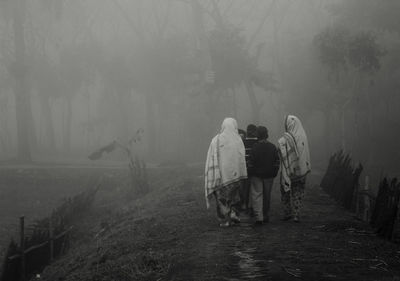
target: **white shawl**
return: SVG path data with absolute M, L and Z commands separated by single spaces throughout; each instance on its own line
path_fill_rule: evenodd
M 212 139 L 208 152 L 205 168 L 205 193 L 207 208 L 209 207 L 209 198 L 215 191 L 239 180 L 247 178 L 247 174 L 245 158 L 245 150 L 243 142 L 238 133 L 237 123 L 235 119 L 231 118 L 227 118 L 223 121 L 220 134 L 219 134 Z
M 290 115 L 286 117 L 285 126 L 286 131 L 283 136 L 283 137 L 278 140 L 281 157 L 281 184 L 285 191 L 289 191 L 291 187 L 291 182 L 293 179 L 303 177 L 311 171 L 310 155 L 307 136 L 302 125 L 300 120 L 296 116 Z

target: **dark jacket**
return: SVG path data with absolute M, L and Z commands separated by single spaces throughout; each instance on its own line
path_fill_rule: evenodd
M 264 141 L 260 141 L 254 145 L 250 154 L 250 160 L 253 166 L 253 172 L 254 176 L 262 178 L 272 178 L 276 177 L 279 169 L 280 161 L 278 150 L 275 145 L 266 140 L 262 140 Z
M 252 176 L 253 174 L 253 165 L 251 161 L 250 156 L 253 147 L 258 141 L 259 140 L 255 137 L 247 137 L 244 139 L 245 153 L 245 157 L 247 170 L 248 176 Z

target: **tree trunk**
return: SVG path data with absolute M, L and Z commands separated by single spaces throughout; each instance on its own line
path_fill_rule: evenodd
M 66 101 L 66 106 L 65 111 L 66 109 L 66 113 L 64 116 L 64 121 L 63 140 L 63 148 L 64 152 L 70 152 L 71 144 L 71 129 L 72 109 L 72 104 L 71 106 L 72 100 L 68 98 L 64 101 Z
M 27 114 L 29 112 L 28 107 L 30 107 L 27 84 L 26 77 L 25 54 L 24 24 L 25 13 L 25 0 L 14 0 L 13 13 L 14 46 L 15 48 L 15 85 L 14 89 L 16 109 L 16 116 L 18 148 L 18 160 L 26 162 L 27 161 L 31 161 L 31 156 L 29 142 L 29 122 Z
M 46 95 L 41 95 L 40 97 L 42 113 L 42 116 L 44 120 L 45 128 L 45 145 L 48 150 L 53 151 L 55 150 L 55 134 L 54 130 L 53 121 L 50 103 L 49 97 L 45 96 Z
M 279 15 L 278 4 L 270 7 L 274 10 L 273 15 L 273 39 L 274 37 L 273 46 L 273 72 L 282 90 L 278 93 L 276 93 L 278 102 L 277 111 L 278 116 L 283 120 L 286 113 L 285 110 L 285 93 L 284 84 L 281 82 L 284 80 L 283 73 L 282 60 L 280 52 L 280 39 L 279 35 L 280 33 L 279 29 L 280 25 L 277 20 L 281 20 L 284 15 Z
M 128 140 L 131 136 L 131 129 L 133 128 L 130 128 L 131 124 L 129 116 L 129 113 L 128 113 L 130 109 L 129 96 L 127 98 L 126 91 L 129 91 L 129 89 L 120 88 L 122 89 L 116 89 L 117 96 L 119 105 L 118 106 L 120 110 L 119 132 L 120 137 L 121 137 L 126 140 Z
M 372 115 L 373 113 L 372 108 L 372 104 L 370 94 L 370 88 L 368 85 L 364 91 L 367 105 L 366 111 L 367 119 L 367 148 L 367 165 L 372 165 L 374 162 L 374 155 L 373 130 L 373 119 L 374 119 Z
M 146 120 L 147 128 L 148 152 L 150 156 L 154 156 L 155 155 L 156 143 L 156 118 L 155 114 L 156 112 L 154 99 L 153 94 L 149 93 L 148 92 L 145 96 L 146 108 Z
M 2 116 L 0 118 L 0 137 L 1 151 L 5 156 L 10 150 L 11 145 L 10 147 L 11 141 L 10 143 L 11 138 L 9 134 L 9 132 L 7 124 L 7 120 L 6 118 L 7 112 L 0 112 Z
M 249 81 L 245 81 L 245 85 L 247 90 L 250 102 L 252 113 L 252 122 L 256 124 L 258 124 L 260 119 L 260 110 L 261 108 L 259 104 L 258 103 L 254 89 L 253 84 Z
M 235 88 L 233 87 L 231 88 L 232 98 L 232 109 L 234 118 L 237 119 L 238 117 L 237 102 L 236 97 L 237 97 Z
M 28 121 L 28 129 L 30 148 L 34 150 L 35 149 L 37 149 L 38 145 L 38 141 L 36 133 L 36 129 L 34 119 L 33 113 L 32 111 L 31 98 L 29 94 L 29 90 L 27 89 L 26 88 L 27 94 L 26 101 L 27 105 L 26 108 L 27 112 L 26 113 L 26 117 Z
M 201 83 L 201 94 L 207 98 L 208 104 L 205 110 L 206 110 L 208 119 L 207 122 L 209 124 L 209 128 L 213 128 L 215 121 L 219 118 L 216 118 L 216 114 L 217 110 L 215 110 L 216 106 L 215 104 L 214 93 L 208 83 L 205 79 L 207 72 L 213 70 L 212 66 L 212 62 L 209 50 L 208 38 L 205 30 L 204 17 L 204 10 L 199 1 L 200 0 L 193 0 L 189 3 L 191 3 L 192 9 L 193 29 L 195 37 L 196 43 L 195 48 L 199 51 L 201 58 Z
M 333 127 L 334 129 L 333 120 L 333 116 L 332 111 L 329 106 L 327 106 L 325 112 L 325 116 L 326 120 L 325 125 L 326 123 L 325 129 L 325 133 L 327 148 L 325 151 L 326 155 L 325 154 L 326 159 L 330 159 L 329 158 L 334 149 L 333 144 Z
M 343 107 L 341 113 L 341 147 L 344 152 L 346 151 L 346 139 L 345 132 L 346 134 L 345 119 L 345 107 Z

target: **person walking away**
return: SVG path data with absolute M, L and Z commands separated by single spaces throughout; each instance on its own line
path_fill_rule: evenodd
M 283 204 L 284 212 L 283 220 L 289 220 L 293 218 L 294 222 L 299 222 L 300 218 L 300 214 L 306 181 L 306 177 L 311 171 L 310 154 L 307 136 L 300 120 L 296 116 L 288 115 L 285 119 L 285 134 L 278 140 L 281 160 L 281 174 L 280 178 L 281 192 L 281 199 Z
M 239 189 L 239 191 L 240 201 L 233 207 L 237 210 L 242 211 L 246 211 L 247 209 L 246 204 L 248 196 L 248 191 L 246 194 L 246 183 L 247 179 L 241 181 L 241 185 Z M 246 131 L 241 129 L 238 129 L 239 136 L 240 136 L 244 144 L 247 135 Z
M 240 136 L 243 142 L 244 142 L 244 141 L 246 137 L 246 131 L 242 130 L 243 129 L 238 129 L 239 136 Z
M 275 145 L 268 141 L 268 131 L 266 127 L 260 126 L 257 130 L 258 142 L 253 146 L 250 157 L 253 167 L 253 175 L 251 178 L 251 198 L 256 220 L 255 224 L 258 225 L 269 222 L 269 216 L 271 196 L 271 192 L 274 179 L 277 175 L 279 170 L 279 163 L 280 163 L 278 150 Z
M 244 140 L 246 165 L 247 171 L 248 179 L 244 181 L 244 185 L 243 190 L 241 195 L 242 201 L 242 209 L 247 210 L 250 215 L 253 215 L 253 211 L 251 202 L 250 193 L 251 179 L 250 179 L 253 173 L 253 164 L 251 163 L 250 156 L 253 146 L 258 142 L 257 133 L 257 126 L 253 124 L 249 124 L 246 129 L 247 130 L 246 137 Z
M 220 221 L 220 227 L 230 226 L 234 222 L 239 220 L 233 206 L 240 201 L 238 192 L 240 187 L 241 181 L 247 178 L 245 158 L 245 149 L 242 141 L 238 133 L 238 128 L 236 120 L 232 118 L 226 118 L 223 122 L 221 128 L 221 132 L 213 138 L 209 147 L 205 168 L 205 193 L 207 208 L 210 206 L 210 200 L 213 196 L 216 201 L 217 211 L 217 215 Z

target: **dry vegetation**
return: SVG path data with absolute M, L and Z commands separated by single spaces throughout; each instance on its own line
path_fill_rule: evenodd
M 129 180 L 127 170 L 93 170 L 94 175 L 107 175 L 92 210 L 76 225 L 71 249 L 65 256 L 58 259 L 41 274 L 41 280 L 180 280 L 203 280 L 242 279 L 265 280 L 266 275 L 275 280 L 361 280 L 391 280 L 400 274 L 400 249 L 398 245 L 377 238 L 367 224 L 354 219 L 352 215 L 340 207 L 317 187 L 310 184 L 307 190 L 303 220 L 302 224 L 280 223 L 279 189 L 275 186 L 273 194 L 273 210 L 271 223 L 258 229 L 251 228 L 248 223 L 229 229 L 218 229 L 213 208 L 206 212 L 203 195 L 202 167 L 164 167 L 150 170 L 150 193 L 130 201 L 125 196 Z M 77 170 L 63 171 L 73 179 Z M 314 178 L 309 181 L 314 183 L 320 181 Z

